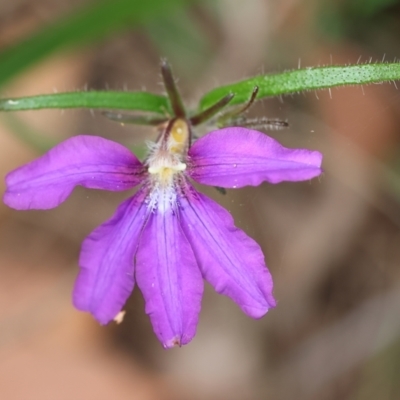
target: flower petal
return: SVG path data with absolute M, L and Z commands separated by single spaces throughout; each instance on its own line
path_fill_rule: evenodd
M 72 191 L 75 185 L 80 185 L 90 188 L 118 191 L 131 188 L 139 183 L 141 179 L 142 164 L 128 149 L 119 144 L 100 137 L 82 135 L 71 138 L 61 143 L 39 158 L 15 170 L 7 175 L 6 180 L 7 189 L 4 195 L 4 202 L 11 207 L 17 209 L 47 209 L 55 207 L 64 201 Z
M 213 285 L 217 292 L 231 297 L 241 308 L 246 314 L 254 318 L 259 318 L 265 314 L 269 308 L 276 306 L 272 293 L 273 285 L 271 276 L 265 264 L 262 252 L 257 243 L 242 231 L 235 227 L 232 217 L 227 211 L 210 199 L 192 189 L 192 194 L 181 200 L 182 227 L 187 237 L 190 242 L 204 278 Z
M 79 262 L 81 269 L 76 281 L 73 296 L 74 306 L 80 310 L 90 312 L 101 324 L 105 324 L 114 319 L 125 303 L 134 287 L 134 254 L 137 249 L 140 235 L 146 223 L 150 210 L 144 201 L 145 193 L 143 189 L 133 197 L 127 200 L 120 205 L 115 214 L 111 219 L 94 230 L 83 242 Z
M 179 219 L 179 212 L 174 193 L 166 191 L 159 191 L 156 195 L 154 208 L 147 225 L 142 236 L 137 256 L 136 275 L 137 282 L 143 294 L 146 304 L 146 312 L 150 317 L 155 333 L 165 348 L 186 344 L 195 336 L 201 305 L 201 299 L 203 291 L 203 281 L 192 250 L 180 226 Z
M 277 141 L 258 131 L 237 127 L 232 127 L 211 132 L 194 143 L 188 152 L 192 162 L 188 170 L 189 175 L 195 180 L 200 183 L 227 188 L 237 188 L 249 185 L 257 186 L 264 181 L 275 183 L 283 181 L 298 181 L 310 179 L 317 176 L 321 173 L 321 167 L 322 156 L 320 152 L 301 149 L 289 149 L 282 146 Z

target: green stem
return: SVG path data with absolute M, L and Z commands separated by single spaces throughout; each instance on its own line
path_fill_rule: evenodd
M 380 63 L 378 64 L 372 64 L 344 66 L 313 67 L 275 74 L 259 76 L 232 84 L 216 88 L 205 94 L 200 102 L 199 109 L 202 110 L 208 108 L 222 97 L 231 92 L 236 94 L 229 105 L 240 104 L 247 102 L 255 86 L 259 87 L 257 99 L 300 92 L 310 90 L 315 90 L 347 85 L 359 85 L 372 83 L 392 81 L 400 79 L 400 63 Z
M 133 110 L 154 112 L 165 115 L 170 109 L 168 101 L 164 96 L 157 95 L 145 92 L 127 92 L 105 91 L 87 91 L 83 92 L 75 92 L 59 93 L 18 98 L 4 99 L 0 100 L 0 111 L 10 111 L 33 110 L 49 108 L 56 108 L 60 109 L 73 108 L 91 108 Z

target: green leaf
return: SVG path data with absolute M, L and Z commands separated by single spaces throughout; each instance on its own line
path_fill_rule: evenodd
M 3 51 L 0 55 L 0 86 L 28 67 L 59 49 L 76 45 L 81 45 L 102 37 L 114 30 L 126 27 L 131 27 L 156 15 L 165 15 L 174 7 L 180 4 L 189 2 L 187 0 L 95 0 L 88 6 L 70 15 L 59 20 L 35 33 L 21 42 Z
M 274 96 L 296 93 L 303 91 L 328 88 L 347 85 L 360 85 L 372 83 L 392 81 L 400 79 L 400 63 L 382 63 L 378 64 L 372 64 L 345 66 L 313 67 L 275 74 L 259 76 L 232 84 L 216 88 L 205 94 L 200 101 L 199 109 L 202 110 L 209 107 L 226 95 L 231 92 L 236 96 L 231 100 L 230 105 L 241 104 L 248 101 L 255 86 L 259 86 L 259 91 L 257 99 Z
M 73 108 L 92 108 L 111 109 L 130 110 L 147 111 L 165 115 L 170 109 L 169 103 L 166 97 L 145 92 L 127 92 L 105 91 L 87 91 L 83 92 L 72 92 L 51 94 L 0 100 L 0 111 L 12 111 L 33 110 L 49 108 L 56 108 L 60 109 Z

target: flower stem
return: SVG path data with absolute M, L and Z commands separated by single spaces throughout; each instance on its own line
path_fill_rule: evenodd
M 371 83 L 378 83 L 388 81 L 400 80 L 400 63 L 378 63 L 376 64 L 370 64 L 346 66 L 313 67 L 285 72 L 277 74 L 265 75 L 258 76 L 232 84 L 216 88 L 205 94 L 200 102 L 199 109 L 204 110 L 228 93 L 233 92 L 235 96 L 230 103 L 230 105 L 246 103 L 255 86 L 259 86 L 258 99 L 310 90 L 315 90 L 347 85 L 363 85 Z

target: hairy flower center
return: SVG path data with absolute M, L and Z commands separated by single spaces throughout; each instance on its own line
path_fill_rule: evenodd
M 148 166 L 148 172 L 156 183 L 164 187 L 172 185 L 176 174 L 183 172 L 186 168 L 185 157 L 187 152 L 190 133 L 188 123 L 183 119 L 177 119 L 172 125 L 169 130 L 164 131 L 154 149 L 147 162 Z
M 186 164 L 182 163 L 179 163 L 175 165 L 165 165 L 151 166 L 148 168 L 148 172 L 153 175 L 158 175 L 162 180 L 170 178 L 173 174 L 184 171 L 186 168 Z

